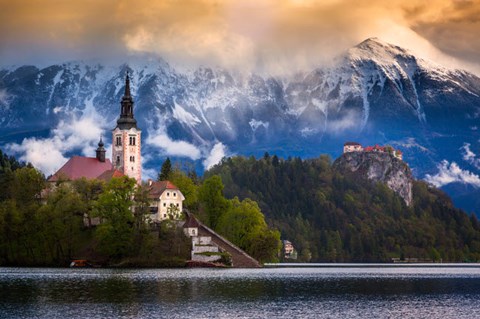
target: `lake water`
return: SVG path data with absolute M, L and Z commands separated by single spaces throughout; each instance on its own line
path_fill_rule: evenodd
M 480 318 L 480 268 L 398 267 L 361 267 L 325 268 L 212 269 L 157 269 L 139 270 L 81 269 L 0 268 L 0 318 L 290 318 Z

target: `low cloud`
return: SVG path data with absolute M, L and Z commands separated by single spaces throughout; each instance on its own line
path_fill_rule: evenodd
M 342 133 L 349 130 L 360 129 L 360 125 L 362 121 L 362 114 L 354 110 L 351 110 L 346 113 L 342 114 L 341 117 L 329 119 L 327 126 L 327 131 L 331 133 L 336 134 Z
M 463 154 L 463 159 L 478 169 L 480 169 L 480 159 L 470 148 L 471 144 L 469 143 L 464 143 L 464 144 L 461 149 Z
M 45 174 L 50 175 L 56 172 L 67 160 L 66 154 L 75 151 L 79 151 L 82 155 L 91 157 L 95 156 L 95 151 L 98 142 L 103 130 L 99 125 L 96 115 L 89 114 L 78 119 L 74 116 L 68 120 L 62 120 L 51 132 L 50 137 L 46 138 L 26 138 L 19 144 L 13 143 L 7 145 L 7 150 L 19 156 L 20 160 L 31 163 Z
M 205 169 L 208 169 L 217 164 L 226 156 L 226 150 L 227 152 L 225 145 L 219 142 L 220 143 L 215 144 L 203 162 Z
M 161 150 L 162 155 L 167 156 L 173 156 L 184 157 L 189 158 L 193 160 L 197 160 L 201 158 L 201 151 L 194 145 L 188 142 L 179 140 L 173 140 L 161 129 L 150 133 L 148 137 L 145 142 L 150 145 Z
M 480 177 L 470 171 L 461 169 L 458 164 L 454 162 L 450 163 L 444 159 L 437 167 L 439 171 L 436 175 L 432 175 L 426 174 L 424 180 L 438 187 L 440 187 L 452 183 L 459 183 L 471 185 L 475 187 L 480 187 Z

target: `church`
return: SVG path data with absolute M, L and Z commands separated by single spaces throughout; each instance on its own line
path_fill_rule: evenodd
M 48 182 L 55 183 L 62 181 L 70 181 L 82 178 L 91 179 L 96 179 L 107 181 L 115 177 L 127 176 L 136 180 L 140 186 L 142 180 L 141 131 L 137 126 L 137 122 L 134 116 L 134 102 L 131 95 L 130 84 L 130 79 L 127 72 L 125 83 L 125 91 L 120 103 L 121 104 L 120 115 L 117 121 L 117 125 L 112 131 L 112 160 L 106 158 L 106 152 L 103 141 L 100 137 L 95 157 L 75 156 L 71 157 L 55 174 L 48 178 Z M 155 221 L 161 221 L 167 219 L 179 219 L 183 210 L 182 204 L 185 198 L 178 188 L 172 183 L 168 181 L 157 182 L 149 180 L 147 185 L 151 202 L 151 213 L 150 220 Z
M 47 180 L 50 182 L 57 182 L 63 180 L 74 180 L 82 178 L 93 179 L 99 179 L 107 181 L 114 177 L 119 177 L 125 175 L 135 179 L 139 185 L 141 182 L 141 131 L 137 126 L 137 122 L 133 113 L 133 106 L 134 104 L 130 89 L 130 79 L 128 73 L 125 82 L 125 91 L 121 101 L 121 109 L 120 116 L 117 121 L 117 125 L 112 132 L 112 161 L 106 158 L 106 152 L 103 141 L 101 137 L 96 150 L 96 157 L 73 156 L 54 174 Z

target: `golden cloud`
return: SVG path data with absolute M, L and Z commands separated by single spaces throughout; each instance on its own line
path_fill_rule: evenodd
M 11 58 L 30 60 L 45 58 L 58 59 L 72 59 L 95 56 L 124 55 L 133 52 L 157 53 L 168 61 L 184 65 L 204 64 L 244 68 L 248 67 L 273 72 L 285 72 L 329 61 L 333 56 L 366 38 L 376 36 L 386 41 L 407 47 L 442 63 L 453 63 L 443 53 L 471 63 L 479 63 L 480 42 L 475 39 L 480 29 L 480 5 L 479 1 L 447 0 L 430 0 L 427 5 L 424 0 L 355 0 L 242 0 L 165 0 L 161 1 L 141 0 L 88 0 L 78 1 L 46 0 L 42 1 L 28 0 L 11 1 L 0 0 L 0 40 L 2 44 L 0 56 L 4 60 Z

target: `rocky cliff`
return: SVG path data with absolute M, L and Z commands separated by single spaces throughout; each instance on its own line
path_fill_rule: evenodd
M 409 207 L 412 203 L 412 189 L 413 179 L 411 171 L 407 164 L 388 153 L 376 152 L 353 152 L 349 153 L 345 153 L 336 160 L 333 165 L 334 169 L 343 172 L 351 172 L 358 175 L 359 178 L 367 179 L 371 181 L 384 183 L 397 194 L 403 198 Z

